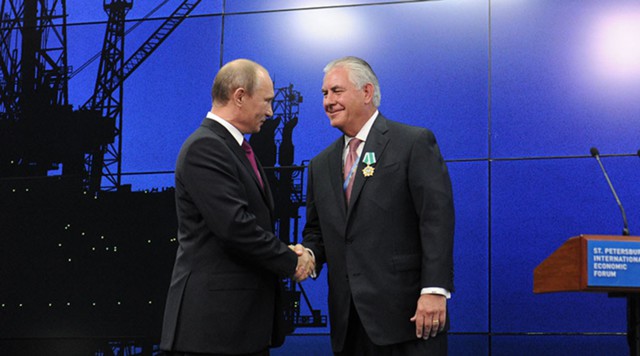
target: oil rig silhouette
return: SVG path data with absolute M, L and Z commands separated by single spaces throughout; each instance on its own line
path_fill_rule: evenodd
M 123 102 L 123 83 L 171 34 L 202 0 L 184 0 L 130 56 L 124 56 L 124 39 L 127 34 L 168 2 L 164 1 L 138 22 L 125 22 L 126 15 L 133 5 L 133 0 L 102 0 L 107 19 L 102 51 L 74 71 L 67 61 L 67 9 L 65 0 L 0 0 L 0 281 L 0 354 L 45 354 L 47 350 L 69 350 L 77 354 L 121 355 L 153 354 L 159 337 L 163 308 L 177 245 L 173 187 L 135 192 L 121 181 Z M 302 96 L 290 86 L 275 89 L 274 115 L 250 141 L 267 172 L 277 205 L 276 232 L 285 243 L 297 243 L 299 210 L 306 203 L 303 191 L 304 165 L 294 165 L 293 130 L 297 123 Z M 302 286 L 290 280 L 283 280 L 288 304 L 285 314 L 291 333 L 297 327 L 324 327 L 327 323 L 325 315 L 313 308 Z M 69 80 L 95 60 L 99 60 L 95 86 L 85 102 L 74 109 L 68 98 Z

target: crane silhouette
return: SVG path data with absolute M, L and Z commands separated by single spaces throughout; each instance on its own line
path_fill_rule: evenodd
M 2 0 L 0 11 L 2 15 L 2 26 L 0 34 L 0 138 L 0 177 L 42 177 L 62 165 L 65 178 L 77 180 L 82 190 L 94 193 L 103 190 L 118 190 L 121 185 L 123 83 L 169 36 L 194 10 L 201 0 L 183 0 L 152 34 L 125 60 L 124 43 L 127 34 L 169 1 L 163 2 L 125 32 L 125 17 L 133 5 L 133 0 L 104 0 L 103 7 L 108 16 L 102 51 L 72 73 L 67 62 L 67 9 L 65 0 L 45 1 Z M 94 91 L 79 110 L 74 111 L 68 101 L 69 80 L 99 57 L 100 61 Z
M 121 182 L 123 103 L 123 84 L 192 12 L 201 0 L 183 0 L 129 58 L 124 55 L 125 36 L 170 1 L 163 1 L 143 18 L 135 22 L 127 22 L 130 26 L 125 30 L 125 20 L 134 0 L 104 0 L 103 7 L 108 16 L 102 49 L 85 63 L 72 70 L 67 58 L 67 9 L 65 0 L 0 0 L 0 182 L 14 182 L 18 180 L 47 180 L 50 171 L 62 168 L 62 174 L 56 179 L 77 192 L 94 194 L 114 192 L 127 193 Z M 305 203 L 303 191 L 304 166 L 294 166 L 293 130 L 297 123 L 302 96 L 290 86 L 275 89 L 274 118 L 267 123 L 260 134 L 252 135 L 250 140 L 266 170 L 277 201 L 276 228 L 279 237 L 286 243 L 297 243 L 299 211 Z M 303 287 L 290 280 L 283 280 L 288 306 L 284 314 L 291 332 L 297 326 L 327 326 L 326 316 L 312 307 Z M 76 111 L 69 102 L 68 90 L 70 79 L 100 59 L 94 89 L 89 97 Z M 305 301 L 312 315 L 301 315 L 301 296 Z M 128 204 L 118 200 L 118 206 L 106 208 L 117 210 Z M 11 215 L 16 219 L 29 216 L 20 213 Z M 102 221 L 92 221 L 91 226 L 102 226 Z M 83 243 L 69 237 L 69 244 Z M 19 231 L 9 231 L 8 236 L 24 233 Z M 173 215 L 173 209 L 167 205 L 166 211 Z M 10 241 L 18 246 L 23 239 Z M 34 237 L 23 236 L 25 242 Z M 175 249 L 175 245 L 169 244 L 165 247 Z M 111 204 L 104 198 L 102 204 Z M 76 219 L 85 219 L 83 214 Z

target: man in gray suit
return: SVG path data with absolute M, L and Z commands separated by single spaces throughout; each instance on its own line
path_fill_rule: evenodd
M 200 126 L 184 143 L 177 159 L 175 176 L 178 225 L 178 247 L 164 314 L 161 349 L 172 355 L 269 355 L 269 348 L 281 345 L 284 341 L 283 318 L 280 296 L 281 277 L 294 277 L 298 280 L 303 280 L 314 266 L 308 253 L 297 254 L 273 234 L 273 199 L 262 168 L 242 135 L 258 132 L 267 117 L 272 116 L 273 83 L 266 69 L 252 61 L 241 59 L 230 62 L 222 67 L 216 76 L 212 91 L 213 106 Z
M 328 267 L 329 303 L 332 347 L 335 355 L 447 355 L 447 300 L 453 290 L 453 254 L 454 210 L 450 178 L 433 133 L 427 129 L 406 125 L 389 120 L 379 113 L 380 91 L 377 77 L 367 62 L 357 57 L 345 57 L 329 63 L 324 70 L 325 74 L 322 87 L 324 108 L 332 126 L 338 128 L 344 135 L 310 161 L 309 167 L 306 222 L 303 245 L 314 253 L 317 274 L 325 262 Z

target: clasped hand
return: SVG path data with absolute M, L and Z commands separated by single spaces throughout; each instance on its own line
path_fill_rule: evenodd
M 294 280 L 298 282 L 302 282 L 310 276 L 315 269 L 315 260 L 302 244 L 299 244 L 294 245 L 290 245 L 289 248 L 293 250 L 298 256 L 298 262 L 295 273 Z

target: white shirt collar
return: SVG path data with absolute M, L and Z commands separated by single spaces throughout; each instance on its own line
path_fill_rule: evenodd
M 373 114 L 363 126 L 359 132 L 357 133 L 355 137 L 359 139 L 364 142 L 365 142 L 379 112 L 377 109 Z M 345 135 L 345 146 L 348 145 L 349 141 L 353 138 Z M 363 146 L 362 144 L 361 147 Z
M 237 128 L 227 121 L 209 111 L 210 112 L 207 112 L 206 118 L 211 119 L 219 123 L 229 131 L 237 142 L 241 146 L 244 139 L 244 135 Z

